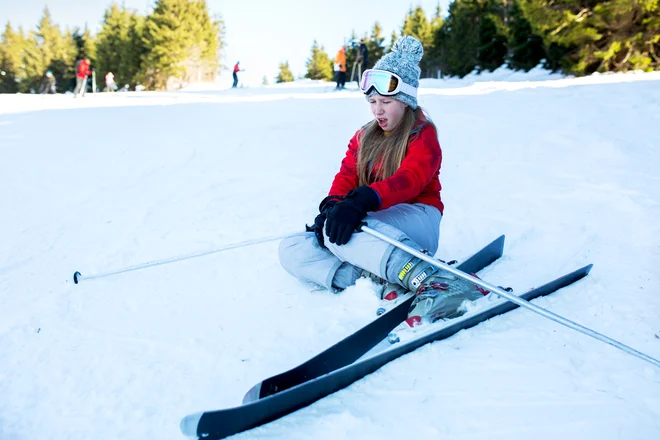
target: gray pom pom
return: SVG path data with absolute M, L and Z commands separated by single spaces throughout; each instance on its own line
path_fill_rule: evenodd
M 424 51 L 422 45 L 418 40 L 411 36 L 403 36 L 397 40 L 394 44 L 392 48 L 392 52 L 398 52 L 405 56 L 409 57 L 413 59 L 418 63 L 420 62 L 423 56 Z

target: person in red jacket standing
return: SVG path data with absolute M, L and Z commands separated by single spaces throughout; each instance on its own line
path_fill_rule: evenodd
M 240 62 L 237 62 L 234 67 L 233 70 L 233 83 L 232 88 L 236 88 L 238 84 L 238 72 L 242 70 L 240 68 L 239 66 Z
M 385 301 L 397 302 L 416 294 L 407 322 L 412 326 L 422 321 L 456 317 L 465 312 L 460 308 L 464 300 L 474 300 L 484 296 L 475 286 L 368 234 L 355 231 L 361 222 L 418 250 L 434 254 L 438 249 L 440 223 L 444 207 L 440 195 L 441 186 L 439 176 L 442 158 L 436 127 L 417 104 L 417 90 L 420 74 L 419 64 L 423 54 L 422 44 L 414 37 L 404 36 L 393 45 L 392 51 L 381 58 L 372 69 L 363 72 L 360 87 L 367 97 L 374 119 L 355 133 L 327 196 L 322 201 L 313 227 L 308 227 L 308 232 L 287 237 L 280 243 L 279 256 L 283 268 L 302 281 L 317 283 L 336 293 L 354 284 L 358 278 L 366 276 L 384 286 L 380 297 Z
M 83 97 L 86 90 L 87 78 L 91 75 L 90 64 L 90 60 L 86 58 L 86 59 L 79 60 L 76 64 L 76 86 L 74 90 L 74 97 L 77 97 L 80 93 Z

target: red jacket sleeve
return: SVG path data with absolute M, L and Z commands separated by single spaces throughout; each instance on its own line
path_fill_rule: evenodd
M 381 202 L 379 209 L 385 209 L 397 204 L 408 202 L 417 197 L 438 174 L 441 165 L 442 157 L 440 146 L 433 126 L 427 124 L 410 144 L 406 155 L 396 173 L 390 177 L 370 185 L 380 196 Z
M 348 148 L 345 156 L 342 161 L 340 169 L 333 181 L 328 195 L 335 195 L 344 196 L 353 189 L 357 187 L 359 181 L 357 171 L 357 150 L 359 142 L 358 140 L 359 130 L 349 142 Z

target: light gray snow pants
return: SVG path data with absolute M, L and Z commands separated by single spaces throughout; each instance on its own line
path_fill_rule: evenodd
M 351 285 L 359 278 L 360 270 L 364 269 L 382 278 L 387 279 L 387 266 L 395 247 L 364 232 L 354 233 L 346 245 L 340 246 L 330 243 L 326 235 L 325 243 L 328 249 L 321 248 L 312 232 L 302 234 L 296 234 L 283 239 L 279 247 L 280 263 L 287 272 L 302 281 L 315 283 L 325 287 L 331 291 Z M 370 213 L 364 219 L 371 228 L 418 249 L 427 249 L 432 256 L 437 250 L 439 239 L 439 227 L 442 216 L 437 208 L 423 204 L 399 204 L 384 210 Z M 335 278 L 341 265 L 344 276 L 340 283 Z M 346 279 L 346 269 L 351 269 L 350 281 Z M 406 253 L 397 249 L 399 254 Z M 403 255 L 396 260 L 407 257 Z M 393 282 L 397 280 L 387 280 Z

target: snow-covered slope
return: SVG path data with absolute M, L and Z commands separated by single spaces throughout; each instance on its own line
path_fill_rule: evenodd
M 260 88 L 229 90 L 192 89 L 175 93 L 98 94 L 75 100 L 70 96 L 0 96 L 0 439 L 179 439 L 178 420 L 190 412 L 236 406 L 253 383 L 298 364 L 373 319 L 378 300 L 366 279 L 338 296 L 302 285 L 278 266 L 276 241 L 72 285 L 73 271 L 93 275 L 140 263 L 210 250 L 235 242 L 296 232 L 312 219 L 339 166 L 350 136 L 371 117 L 363 97 L 355 91 L 332 92 L 333 84 L 306 82 Z M 444 157 L 441 178 L 445 206 L 438 257 L 461 259 L 500 234 L 508 234 L 504 260 L 482 273 L 488 281 L 525 290 L 587 263 L 596 265 L 588 278 L 537 303 L 658 358 L 660 346 L 660 74 L 603 75 L 574 79 L 534 72 L 527 77 L 497 71 L 489 77 L 422 81 L 420 102 L 437 124 Z M 401 358 L 350 387 L 289 416 L 236 437 L 240 439 L 530 439 L 660 439 L 660 371 L 648 364 L 521 309 Z

